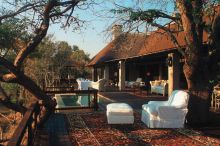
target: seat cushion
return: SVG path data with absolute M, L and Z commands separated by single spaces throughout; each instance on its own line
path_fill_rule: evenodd
M 133 108 L 129 105 L 125 103 L 110 103 L 112 104 L 108 104 L 107 107 L 107 112 L 124 113 L 133 113 Z
M 107 110 L 106 112 L 108 124 L 133 124 L 134 122 L 133 110 L 131 106 L 125 103 L 112 103 L 107 105 Z

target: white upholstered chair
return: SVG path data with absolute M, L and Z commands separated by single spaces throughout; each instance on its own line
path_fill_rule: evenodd
M 184 126 L 185 117 L 188 111 L 187 107 L 188 105 L 189 95 L 187 92 L 179 90 L 174 90 L 176 91 L 173 91 L 168 100 L 169 101 L 151 101 L 147 104 L 142 105 L 142 113 L 141 120 L 150 128 L 183 128 Z
M 90 83 L 90 87 L 91 87 L 98 90 L 99 91 L 104 91 L 105 85 L 105 83 L 108 81 L 105 79 L 101 79 L 96 82 L 92 82 Z
M 128 82 L 130 81 L 125 81 L 125 86 L 128 87 L 132 87 L 130 88 L 137 86 L 144 86 L 145 84 L 142 80 L 142 78 L 137 78 L 136 81 L 132 81 Z

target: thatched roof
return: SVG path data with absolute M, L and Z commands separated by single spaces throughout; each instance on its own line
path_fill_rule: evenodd
M 100 64 L 111 61 L 116 60 L 131 58 L 141 56 L 145 56 L 151 54 L 168 51 L 174 50 L 177 48 L 176 47 L 171 39 L 167 34 L 167 33 L 160 29 L 154 32 L 153 32 L 149 35 L 137 33 L 123 33 L 118 37 L 105 46 L 91 61 L 88 65 L 89 66 L 97 65 Z M 178 42 L 181 47 L 184 47 L 186 43 L 185 42 L 184 34 L 183 32 L 174 33 Z M 206 42 L 207 40 L 207 36 L 205 32 L 204 35 L 204 39 L 202 39 Z M 171 26 L 166 26 L 168 27 L 175 28 L 174 24 L 169 25 Z

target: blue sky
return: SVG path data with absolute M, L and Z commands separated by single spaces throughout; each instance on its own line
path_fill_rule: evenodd
M 112 6 L 103 4 L 101 5 L 94 5 L 94 7 L 90 7 L 89 9 L 83 10 L 79 10 L 79 9 L 74 12 L 81 20 L 85 20 L 87 22 L 80 29 L 80 31 L 74 32 L 70 28 L 65 30 L 61 29 L 59 25 L 52 25 L 49 29 L 48 34 L 53 34 L 55 39 L 55 40 L 62 41 L 66 41 L 71 45 L 77 45 L 79 48 L 84 50 L 85 52 L 90 54 L 90 57 L 92 57 L 98 53 L 110 40 L 109 33 L 106 33 L 107 28 L 112 24 L 113 19 L 109 18 L 105 18 L 104 13 L 109 12 L 109 11 Z M 98 15 L 103 15 L 100 17 L 96 16 Z
M 94 29 L 95 28 L 88 28 L 82 32 L 81 33 L 73 32 L 69 29 L 65 30 L 59 28 L 61 27 L 57 26 L 51 26 L 48 32 L 49 34 L 53 34 L 55 39 L 55 40 L 62 41 L 66 41 L 71 45 L 77 45 L 79 48 L 84 50 L 85 52 L 90 54 L 90 57 L 92 57 L 100 51 L 108 42 L 104 37 L 106 36 L 101 32 L 105 29 L 105 28 L 103 23 L 99 22 L 93 22 L 92 26 L 93 25 L 94 25 L 98 26 Z
M 66 41 L 71 45 L 75 45 L 79 46 L 79 48 L 90 54 L 90 57 L 92 57 L 98 53 L 110 40 L 111 38 L 110 33 L 106 33 L 107 28 L 109 28 L 114 21 L 116 19 L 112 18 L 108 18 L 107 15 L 109 16 L 109 10 L 114 7 L 113 6 L 112 4 L 105 1 L 106 2 L 100 5 L 94 5 L 88 9 L 86 10 L 77 10 L 74 12 L 80 19 L 85 20 L 87 21 L 84 26 L 80 29 L 82 31 L 78 32 L 73 32 L 72 33 L 71 28 L 65 30 L 61 29 L 58 25 L 52 25 L 47 33 L 51 34 L 55 34 L 54 35 L 55 40 L 62 41 Z M 134 8 L 135 3 L 134 0 L 122 1 L 124 0 L 117 0 L 117 3 L 120 5 L 126 6 Z M 156 0 L 154 2 L 152 1 L 147 5 L 138 5 L 141 7 L 135 7 L 138 8 L 136 9 L 145 7 L 152 8 L 158 7 L 158 1 Z M 171 6 L 168 5 L 168 10 L 170 11 Z M 165 7 L 162 5 L 159 6 L 164 9 Z M 100 17 L 96 16 L 98 15 L 103 15 Z
M 58 25 L 54 25 L 49 29 L 48 33 L 54 35 L 55 40 L 62 41 L 66 41 L 71 45 L 76 45 L 81 49 L 90 54 L 90 57 L 92 57 L 100 51 L 109 41 L 106 36 L 103 32 L 106 29 L 105 22 L 97 21 L 93 21 L 89 23 L 89 26 L 81 28 L 81 32 L 73 32 L 71 29 L 71 28 L 65 30 L 61 29 Z

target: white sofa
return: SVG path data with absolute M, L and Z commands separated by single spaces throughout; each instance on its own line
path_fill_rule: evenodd
M 179 90 L 176 90 L 172 92 L 172 93 L 168 100 L 169 101 L 151 101 L 147 104 L 142 105 L 142 113 L 141 120 L 150 128 L 182 128 L 184 127 L 185 117 L 188 111 L 187 107 L 188 105 L 189 95 L 187 92 Z
M 96 82 L 91 82 L 89 86 L 90 87 L 91 87 L 98 90 L 99 91 L 104 91 L 105 89 L 105 85 L 107 81 L 106 79 L 101 79 Z
M 162 95 L 164 96 L 168 94 L 168 85 L 167 80 L 157 80 L 153 81 L 150 81 L 151 89 L 151 93 L 163 94 Z

